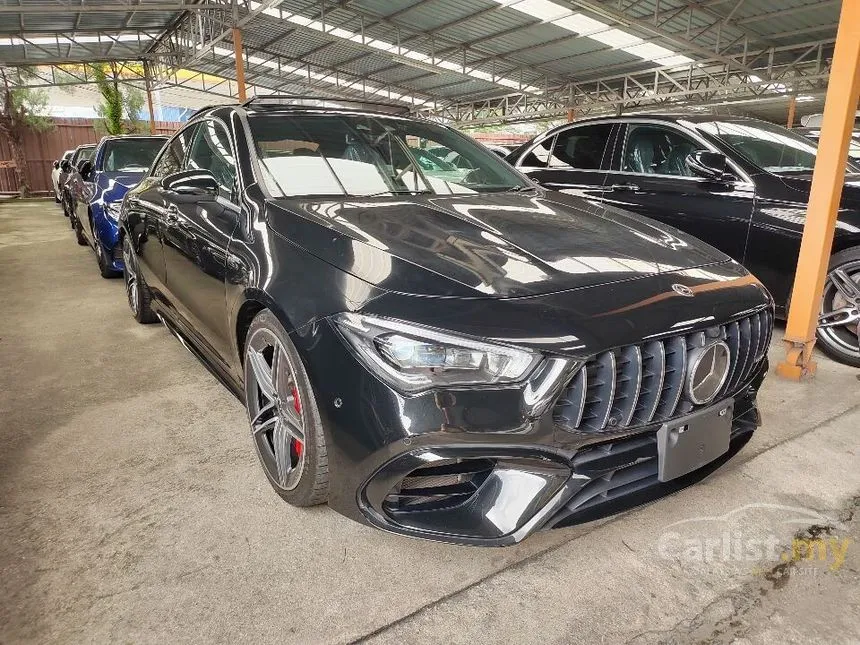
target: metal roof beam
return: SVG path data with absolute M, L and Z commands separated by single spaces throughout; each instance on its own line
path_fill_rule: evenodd
M 14 5 L 0 5 L 0 14 L 18 14 L 22 15 L 41 14 L 63 14 L 96 13 L 109 14 L 114 13 L 161 12 L 203 11 L 220 9 L 224 7 L 216 4 L 191 4 L 182 1 L 171 3 L 154 3 L 98 5 L 78 4 L 51 4 L 45 3 Z

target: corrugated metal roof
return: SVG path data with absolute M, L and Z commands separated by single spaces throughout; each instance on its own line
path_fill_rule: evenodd
M 350 77 L 364 77 L 379 87 L 391 83 L 402 92 L 438 98 L 515 94 L 518 81 L 539 87 L 640 70 L 660 65 L 572 32 L 492 0 L 321 0 L 282 0 L 279 10 L 324 23 L 326 31 L 337 29 L 394 44 L 413 57 L 417 53 L 435 57 L 436 70 L 426 63 L 409 63 L 396 51 L 383 51 L 344 37 L 267 15 L 257 15 L 243 27 L 243 40 L 250 55 L 266 58 L 277 54 L 284 64 L 308 65 L 326 75 L 337 70 Z M 746 35 L 751 47 L 778 46 L 834 37 L 840 3 L 836 0 L 756 0 L 692 3 L 687 0 L 642 0 L 632 3 L 552 0 L 574 13 L 578 13 L 695 60 L 736 55 Z M 172 0 L 142 0 L 125 12 L 110 0 L 68 0 L 68 4 L 56 4 L 56 11 L 18 14 L 8 12 L 0 14 L 0 33 L 5 36 L 58 34 L 67 35 L 138 31 L 161 33 L 181 15 L 177 12 L 140 10 L 148 3 L 164 4 Z M 77 45 L 1 46 L 0 62 L 69 57 L 78 61 L 99 56 L 117 59 L 139 58 L 151 45 L 151 41 Z M 274 88 L 303 88 L 301 80 L 258 65 L 251 67 L 253 77 L 271 83 Z M 234 68 L 228 59 L 207 56 L 193 65 L 194 69 L 232 78 Z M 5 0 L 2 6 L 45 7 L 48 0 Z M 477 73 L 438 68 L 439 59 L 476 69 Z M 478 78 L 475 74 L 506 78 L 506 84 Z M 84 3 L 88 11 L 75 11 L 75 2 Z M 111 11 L 92 11 L 100 5 Z

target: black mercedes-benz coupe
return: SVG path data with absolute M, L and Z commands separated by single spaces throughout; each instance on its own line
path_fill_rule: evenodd
M 272 487 L 288 502 L 302 506 L 326 502 L 347 516 L 396 533 L 456 543 L 506 546 L 537 530 L 586 521 L 666 494 L 703 477 L 739 450 L 759 424 L 755 395 L 767 371 L 766 351 L 772 330 L 773 301 L 757 279 L 726 255 L 671 227 L 537 187 L 490 151 L 452 129 L 399 114 L 397 109 L 306 99 L 269 98 L 203 110 L 169 141 L 143 181 L 126 195 L 121 214 L 126 289 L 131 310 L 140 323 L 161 319 L 247 406 L 253 444 Z M 470 160 L 463 171 L 426 163 L 427 148 L 448 150 Z
M 773 294 L 780 317 L 785 315 L 794 279 L 816 154 L 816 144 L 791 130 L 756 119 L 702 115 L 648 115 L 586 119 L 550 130 L 512 152 L 506 159 L 541 185 L 670 224 L 713 245 L 747 267 Z M 838 361 L 860 367 L 860 166 L 848 161 L 842 201 L 819 318 L 818 347 Z

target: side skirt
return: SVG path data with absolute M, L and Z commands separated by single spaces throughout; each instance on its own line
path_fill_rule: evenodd
M 161 307 L 157 307 L 155 313 L 159 319 L 170 332 L 181 344 L 186 349 L 200 361 L 207 369 L 217 379 L 244 405 L 244 392 L 239 386 L 220 365 L 214 362 L 195 344 L 191 338 L 182 331 L 179 326 L 171 320 Z

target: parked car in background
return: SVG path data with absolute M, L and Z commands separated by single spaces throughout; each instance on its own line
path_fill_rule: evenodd
M 123 267 L 118 222 L 121 203 L 127 191 L 141 180 L 168 137 L 163 136 L 110 136 L 102 139 L 90 159 L 82 160 L 77 170 L 73 170 L 69 182 L 69 187 L 75 206 L 72 216 L 72 224 L 79 244 L 88 245 L 94 250 L 101 275 L 106 278 L 119 276 Z
M 61 157 L 61 158 L 53 162 L 52 166 L 51 179 L 56 203 L 61 203 L 62 197 L 60 189 L 60 180 L 63 173 L 61 166 L 62 162 L 67 161 L 71 158 L 74 153 L 74 150 L 67 150 Z
M 484 144 L 487 148 L 502 158 L 505 158 L 511 151 L 510 149 L 500 145 L 492 144 Z
M 853 160 L 860 161 L 860 131 L 855 130 L 852 134 L 851 140 L 849 144 L 848 156 Z M 792 128 L 792 132 L 799 134 L 813 141 L 818 144 L 820 137 L 820 127 L 800 127 L 796 128 Z
M 238 106 L 209 107 L 191 119 L 167 144 L 145 178 L 126 195 L 120 217 L 129 309 L 140 323 L 161 319 L 247 406 L 253 444 L 272 488 L 291 505 L 326 503 L 352 518 L 403 535 L 464 544 L 499 545 L 516 543 L 537 530 L 583 522 L 670 493 L 708 474 L 744 446 L 759 422 L 755 396 L 766 373 L 774 303 L 760 282 L 722 252 L 672 228 L 618 209 L 598 209 L 583 199 L 538 188 L 494 154 L 450 127 L 406 117 L 403 108 L 355 106 L 336 101 L 263 97 Z M 466 159 L 471 171 L 457 176 L 419 161 L 427 149 L 446 149 Z
M 547 188 L 586 198 L 601 205 L 633 212 L 673 226 L 710 243 L 743 264 L 765 284 L 775 298 L 780 316 L 785 314 L 793 283 L 816 154 L 816 145 L 792 130 L 759 120 L 699 115 L 632 115 L 623 117 L 590 119 L 552 129 L 520 147 L 507 158 L 513 165 Z M 819 320 L 818 346 L 833 359 L 860 367 L 860 167 L 849 161 Z
M 75 150 L 70 158 L 61 162 L 60 166 L 61 172 L 58 181 L 60 192 L 60 199 L 64 215 L 69 218 L 74 212 L 75 207 L 69 185 L 69 181 L 74 172 L 76 172 L 82 162 L 91 158 L 96 148 L 96 144 L 87 144 L 79 146 Z

